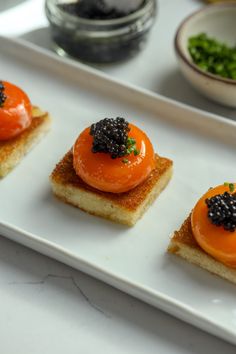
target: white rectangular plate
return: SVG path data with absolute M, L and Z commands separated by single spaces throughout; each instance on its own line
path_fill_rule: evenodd
M 236 287 L 174 256 L 167 255 L 166 251 L 171 233 L 180 226 L 199 197 L 211 186 L 235 180 L 236 172 L 235 158 L 236 136 L 236 123 L 186 106 L 130 85 L 125 85 L 81 64 L 59 58 L 55 55 L 19 41 L 0 38 L 1 53 L 0 60 L 2 79 L 11 81 L 23 88 L 29 95 L 33 103 L 50 112 L 53 119 L 53 125 L 50 133 L 23 161 L 13 172 L 0 182 L 1 207 L 0 214 L 0 231 L 5 236 L 83 271 L 194 325 L 236 344 L 236 304 L 235 299 Z M 174 177 L 166 189 L 135 227 L 129 228 L 92 216 L 56 200 L 51 193 L 48 177 L 55 165 L 70 147 L 81 130 L 95 121 L 108 116 L 123 116 L 145 130 L 150 137 L 157 152 L 174 160 Z

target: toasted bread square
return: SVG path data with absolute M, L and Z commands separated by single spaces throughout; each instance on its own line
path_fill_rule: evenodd
M 53 191 L 56 196 L 65 202 L 73 205 L 91 214 L 109 219 L 113 221 L 131 226 L 134 225 L 168 183 L 172 175 L 172 161 L 163 157 L 156 156 L 156 167 L 149 176 L 147 180 L 128 192 L 117 194 L 113 193 L 103 192 L 89 186 L 79 177 L 76 174 L 73 167 L 73 155 L 71 149 L 56 166 L 50 177 Z
M 39 141 L 46 134 L 50 127 L 50 118 L 48 113 L 43 112 L 37 107 L 33 107 L 33 119 L 31 125 L 24 131 L 16 137 L 6 141 L 0 141 L 0 177 L 3 177 L 7 175 L 23 158 Z
M 227 280 L 236 284 L 236 269 L 228 267 L 215 259 L 206 253 L 197 243 L 192 232 L 191 223 L 191 213 L 184 222 L 179 230 L 174 232 L 174 234 L 170 241 L 168 248 L 168 252 L 179 256 L 183 258 L 189 262 L 199 266 L 200 267 Z

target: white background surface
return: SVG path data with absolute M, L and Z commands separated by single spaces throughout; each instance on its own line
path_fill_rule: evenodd
M 76 271 L 7 240 L 0 239 L 0 269 L 1 295 L 0 310 L 1 314 L 0 323 L 1 353 L 14 353 L 116 353 L 205 353 L 235 353 L 235 347 L 187 325 L 114 289 Z M 118 65 L 111 65 L 102 69 L 110 74 L 204 109 L 233 118 L 236 117 L 235 111 L 221 107 L 204 99 L 194 92 L 182 78 L 177 67 L 172 46 L 174 32 L 181 19 L 201 4 L 197 1 L 185 0 L 162 0 L 159 4 L 159 15 L 151 38 L 145 51 L 131 61 Z M 19 35 L 45 47 L 50 47 L 48 30 L 44 28 L 47 24 L 44 14 L 41 0 L 21 1 L 10 0 L 0 4 L 1 34 Z M 19 5 L 10 8 L 14 3 Z

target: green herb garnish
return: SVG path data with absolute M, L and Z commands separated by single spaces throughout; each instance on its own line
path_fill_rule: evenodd
M 140 151 L 136 148 L 136 140 L 134 138 L 130 138 L 130 136 L 127 140 L 126 149 L 126 154 L 129 155 L 133 153 L 134 153 L 135 156 L 139 155 Z
M 122 162 L 126 164 L 130 161 L 126 158 L 125 158 L 121 160 L 123 161 Z
M 235 183 L 230 183 L 226 182 L 225 181 L 224 186 L 228 186 L 231 193 L 234 192 L 235 189 L 234 184 Z
M 136 140 L 133 138 L 129 137 L 127 140 L 127 144 L 128 146 L 131 145 L 135 145 L 136 144 Z
M 236 80 L 236 47 L 230 47 L 226 44 L 212 38 L 210 38 L 204 33 L 189 38 L 188 43 L 188 49 L 191 56 L 195 64 L 203 70 L 222 77 Z

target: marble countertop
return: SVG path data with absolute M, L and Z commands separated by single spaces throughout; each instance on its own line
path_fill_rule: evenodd
M 0 273 L 1 293 L 0 313 L 1 352 L 5 354 L 48 353 L 120 353 L 172 353 L 176 354 L 195 353 L 233 354 L 236 350 L 234 346 L 203 332 L 117 290 L 74 269 L 48 258 L 2 237 L 0 241 Z M 98 67 L 111 75 L 139 85 L 180 101 L 227 117 L 232 119 L 236 119 L 236 110 L 228 109 L 208 101 L 192 90 L 179 73 L 172 46 L 174 32 L 181 20 L 188 14 L 202 5 L 200 1 L 195 0 L 159 0 L 159 14 L 147 48 L 138 56 L 131 61 L 120 64 Z M 46 48 L 51 48 L 50 37 L 44 12 L 42 0 L 8 0 L 0 3 L 1 34 L 21 37 Z M 152 73 L 148 68 L 152 67 Z

